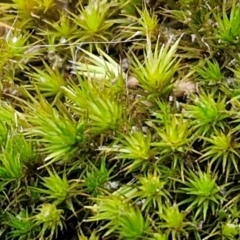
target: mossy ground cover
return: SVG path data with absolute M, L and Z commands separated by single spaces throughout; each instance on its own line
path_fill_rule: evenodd
M 166 0 L 153 1 L 131 0 L 11 0 L 5 0 L 0 3 L 0 171 L 0 239 L 84 240 L 111 239 L 133 240 L 144 239 L 167 240 L 240 239 L 240 176 L 239 172 L 240 150 L 240 2 L 236 0 Z

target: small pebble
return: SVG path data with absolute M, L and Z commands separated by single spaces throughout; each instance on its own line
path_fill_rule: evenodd
M 127 82 L 127 87 L 131 89 L 136 89 L 138 87 L 139 83 L 139 82 L 135 77 L 131 76 L 131 78 L 130 76 Z
M 194 81 L 189 80 L 185 80 L 183 81 L 178 81 L 174 84 L 173 95 L 176 97 L 181 97 L 191 94 L 189 93 L 193 93 L 197 92 L 197 88 L 196 83 L 192 82 Z

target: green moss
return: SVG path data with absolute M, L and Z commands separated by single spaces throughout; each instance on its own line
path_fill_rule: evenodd
M 0 6 L 0 203 L 0 239 L 90 240 L 105 239 L 133 240 L 148 239 L 163 240 L 200 239 L 238 239 L 240 235 L 239 221 L 240 213 L 239 161 L 240 157 L 239 99 L 240 73 L 239 41 L 240 35 L 239 0 L 223 1 L 181 0 L 177 1 L 105 0 L 6 0 Z

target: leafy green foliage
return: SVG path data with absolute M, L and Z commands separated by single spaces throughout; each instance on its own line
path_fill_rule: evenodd
M 35 83 L 32 85 L 36 85 L 42 94 L 43 96 L 48 97 L 55 96 L 61 94 L 61 88 L 65 85 L 65 81 L 61 73 L 57 70 L 52 70 L 45 62 L 44 65 L 46 72 L 43 71 L 35 68 L 36 73 L 29 73 L 30 76 L 34 82 Z
M 166 183 L 162 180 L 160 178 L 156 173 L 152 174 L 148 174 L 148 175 L 143 177 L 139 177 L 138 182 L 139 180 L 138 192 L 135 194 L 139 196 L 139 200 L 143 199 L 142 210 L 146 209 L 150 209 L 149 210 L 153 207 L 154 209 L 158 209 L 159 212 L 161 212 L 164 204 L 162 203 L 169 202 L 170 195 L 166 188 Z
M 226 98 L 221 98 L 219 97 L 216 101 L 214 98 L 213 94 L 207 94 L 203 93 L 199 97 L 195 98 L 195 104 L 193 105 L 188 105 L 186 106 L 186 110 L 187 110 L 185 115 L 191 119 L 191 123 L 193 131 L 195 131 L 197 136 L 207 136 L 213 132 L 215 130 L 225 130 L 226 126 L 225 120 L 230 114 L 226 109 Z
M 193 208 L 197 208 L 195 213 L 194 218 L 196 218 L 200 215 L 204 216 L 203 217 L 203 220 L 206 220 L 207 214 L 210 209 L 213 215 L 216 214 L 217 208 L 216 208 L 223 200 L 223 199 L 220 193 L 221 188 L 216 184 L 216 177 L 212 177 L 210 173 L 204 173 L 200 171 L 197 172 L 199 173 L 189 172 L 189 176 L 184 184 L 186 186 L 179 191 L 185 193 L 189 195 L 189 197 L 181 202 L 181 204 L 189 203 L 191 204 L 187 207 L 187 211 Z
M 163 95 L 169 93 L 171 90 L 171 82 L 174 75 L 178 68 L 179 62 L 175 56 L 175 53 L 180 39 L 173 45 L 170 48 L 169 43 L 165 46 L 163 43 L 159 51 L 159 42 L 157 42 L 155 47 L 153 50 L 151 43 L 149 38 L 144 53 L 144 58 L 142 64 L 135 54 L 132 54 L 133 57 L 132 68 L 133 73 L 135 74 L 139 82 L 139 85 L 145 90 L 150 93 L 157 93 Z
M 235 1 L 237 0 L 233 0 L 232 3 L 230 14 L 229 17 L 227 11 L 226 3 L 223 4 L 223 8 L 222 17 L 221 17 L 218 15 L 215 16 L 216 20 L 218 24 L 217 35 L 218 38 L 226 43 L 234 43 L 234 44 L 238 43 L 238 39 L 240 35 L 239 25 L 240 13 L 238 5 L 239 4 Z
M 138 239 L 144 236 L 148 229 L 149 223 L 145 221 L 139 209 L 134 209 L 130 204 L 125 202 L 118 197 L 117 197 L 106 199 L 106 198 L 98 200 L 99 204 L 95 207 L 96 215 L 90 218 L 94 221 L 105 220 L 110 221 L 103 227 L 106 228 L 110 226 L 112 230 L 109 229 L 105 235 L 109 235 L 113 229 L 116 230 L 122 238 L 127 239 Z
M 24 166 L 24 164 L 32 154 L 31 149 L 24 140 L 23 138 L 13 139 L 9 138 L 7 141 L 5 146 L 1 154 L 0 178 L 4 179 L 8 179 L 15 180 L 22 178 L 24 174 L 23 170 Z M 22 143 L 20 148 L 19 147 L 18 143 Z M 25 152 L 25 151 L 29 151 L 30 152 Z M 25 146 L 23 145 L 22 144 L 25 144 Z
M 31 238 L 32 233 L 31 232 L 33 228 L 33 223 L 29 218 L 28 212 L 26 210 L 22 209 L 19 214 L 15 216 L 16 215 L 9 214 L 8 218 L 9 218 L 5 223 L 12 228 L 10 235 L 12 239 L 26 240 L 30 238 Z
M 50 105 L 43 99 L 43 105 L 31 106 L 33 112 L 29 114 L 28 119 L 29 123 L 36 128 L 31 128 L 31 130 L 25 133 L 30 137 L 35 138 L 38 138 L 40 143 L 43 143 L 42 150 L 45 154 L 48 154 L 44 161 L 56 161 L 60 160 L 64 161 L 71 160 L 71 159 L 77 151 L 84 140 L 83 132 L 84 130 L 84 126 L 82 122 L 78 123 L 73 122 L 66 116 L 61 116 L 56 109 L 52 109 Z
M 160 138 L 160 141 L 158 142 L 153 143 L 152 145 L 156 146 L 162 149 L 162 155 L 163 157 L 166 152 L 166 156 L 170 153 L 180 152 L 181 153 L 185 152 L 187 149 L 187 144 L 189 141 L 188 135 L 189 133 L 188 131 L 189 123 L 183 119 L 179 119 L 176 117 L 172 117 L 172 120 L 169 122 L 166 121 L 163 128 L 156 129 L 158 134 Z
M 46 189 L 38 188 L 34 191 L 39 192 L 46 195 L 46 199 L 54 200 L 53 203 L 57 205 L 65 201 L 68 207 L 68 208 L 74 212 L 73 203 L 73 198 L 80 194 L 81 192 L 81 184 L 77 181 L 68 181 L 67 176 L 66 178 L 66 173 L 63 173 L 63 175 L 61 178 L 54 170 L 53 172 L 49 170 L 49 177 L 46 177 L 42 178 L 42 184 L 45 188 Z
M 81 232 L 78 236 L 78 240 L 99 240 L 99 238 L 95 231 L 94 231 L 90 234 L 92 235 L 88 238 L 82 233 Z
M 106 184 L 110 177 L 110 171 L 106 168 L 106 164 L 104 158 L 101 162 L 100 167 L 98 168 L 93 164 L 91 163 L 89 164 L 85 175 L 84 184 L 89 192 L 91 192 L 94 197 L 95 193 L 96 195 L 100 192 L 100 188 L 104 188 L 104 184 Z
M 128 136 L 124 136 L 124 139 L 122 139 L 120 145 L 116 150 L 118 153 L 117 159 L 126 159 L 131 160 L 131 163 L 125 168 L 129 171 L 133 171 L 140 168 L 143 170 L 147 168 L 151 163 L 150 161 L 152 156 L 153 152 L 151 149 L 151 137 L 149 134 L 145 136 L 142 132 L 134 132 L 134 133 Z
M 239 239 L 240 204 L 239 143 L 239 108 L 240 71 L 239 66 L 239 1 L 162 0 L 158 1 L 124 0 L 65 0 L 4 0 L 0 5 L 0 79 L 0 239 L 14 239 L 51 240 L 62 239 L 77 240 L 114 239 L 197 240 Z
M 38 213 L 32 217 L 32 221 L 33 221 L 35 225 L 42 225 L 41 231 L 40 231 L 39 235 L 39 239 L 43 239 L 44 235 L 47 230 L 50 230 L 50 234 L 44 239 L 52 239 L 55 233 L 56 236 L 58 233 L 58 228 L 60 228 L 60 230 L 63 230 L 64 225 L 63 220 L 63 215 L 62 217 L 63 210 L 59 209 L 57 209 L 55 205 L 51 204 L 44 204 L 38 208 Z
M 123 105 L 110 93 L 108 91 L 104 92 L 104 88 L 100 93 L 98 89 L 93 85 L 89 82 L 81 84 L 81 88 L 74 84 L 72 87 L 66 88 L 64 89 L 67 96 L 73 103 L 74 111 L 84 118 L 88 122 L 89 128 L 91 133 L 97 134 L 107 132 L 105 131 L 117 130 L 120 126 L 122 122 L 123 116 Z M 96 94 L 98 94 L 99 98 L 95 98 Z
M 186 230 L 193 227 L 191 223 L 185 221 L 185 214 L 179 211 L 178 207 L 175 205 L 167 207 L 166 208 L 165 206 L 164 211 L 160 216 L 163 221 L 160 226 L 161 228 L 165 228 L 167 229 L 167 233 L 170 238 L 171 235 L 172 239 L 181 239 L 182 236 L 186 235 Z
M 158 20 L 157 16 L 154 12 L 152 13 L 146 8 L 143 9 L 143 10 L 136 8 L 138 9 L 136 9 L 140 16 L 140 19 L 138 16 L 134 15 L 129 15 L 129 24 L 131 24 L 133 21 L 138 22 L 138 25 L 130 25 L 127 28 L 124 24 L 124 34 L 130 38 L 131 38 L 136 35 L 143 36 L 151 36 L 151 38 L 156 38 L 159 32 Z
M 201 78 L 205 80 L 206 84 L 210 85 L 214 85 L 220 83 L 223 77 L 221 71 L 221 70 L 217 61 L 215 60 L 212 61 L 208 60 L 204 62 L 206 63 L 204 64 L 202 64 L 196 67 L 195 70 L 200 76 Z
M 209 164 L 210 168 L 212 167 L 213 163 L 217 162 L 216 163 L 214 169 L 213 167 L 214 171 L 215 172 L 219 171 L 219 166 L 221 163 L 223 172 L 224 174 L 226 170 L 226 180 L 229 176 L 230 172 L 234 173 L 233 167 L 238 173 L 238 164 L 237 160 L 239 157 L 239 145 L 233 138 L 231 133 L 225 134 L 221 132 L 218 132 L 210 138 L 204 138 L 204 140 L 208 143 L 209 143 L 203 151 L 203 155 L 200 157 L 204 160 L 210 160 Z
M 80 27 L 80 29 L 77 33 L 78 39 L 79 42 L 84 41 L 103 41 L 107 42 L 108 38 L 106 37 L 110 35 L 111 31 L 106 31 L 114 24 L 114 20 L 109 18 L 110 9 L 110 5 L 103 1 L 96 1 L 90 0 L 92 1 L 89 1 L 88 5 L 84 7 L 80 4 L 79 13 L 76 15 L 72 13 L 72 18 L 75 24 Z
M 232 239 L 236 238 L 236 237 L 239 233 L 239 228 L 236 224 L 228 222 L 228 223 L 223 224 L 222 227 L 222 235 L 227 239 Z
M 101 80 L 107 80 L 111 82 L 114 80 L 115 81 L 119 79 L 123 79 L 124 78 L 124 74 L 121 69 L 121 66 L 113 59 L 101 50 L 99 48 L 98 51 L 101 55 L 102 56 L 97 56 L 83 49 L 81 50 L 89 57 L 85 59 L 92 64 L 88 64 L 80 62 L 73 63 L 77 66 L 72 67 L 74 68 L 74 69 L 77 73 L 86 77 Z
M 42 35 L 49 35 L 50 31 L 54 36 L 55 38 L 59 38 L 60 41 L 63 38 L 67 38 L 65 39 L 71 40 L 78 29 L 77 25 L 74 24 L 73 21 L 71 21 L 70 17 L 65 15 L 66 14 L 62 14 L 58 22 L 47 22 L 52 28 L 52 30 L 49 30 L 49 29 L 45 32 L 46 31 L 42 30 Z

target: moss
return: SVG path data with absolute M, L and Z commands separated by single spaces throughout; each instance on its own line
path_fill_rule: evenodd
M 239 1 L 199 0 L 159 1 L 119 0 L 65 0 L 4 0 L 0 7 L 0 124 L 1 138 L 0 145 L 0 238 L 5 239 L 46 239 L 50 240 L 65 239 L 93 240 L 102 239 L 153 239 L 157 240 L 204 239 L 238 239 L 240 232 L 239 224 L 240 212 L 239 164 L 240 154 L 239 100 L 240 72 L 239 58 L 240 24 Z

